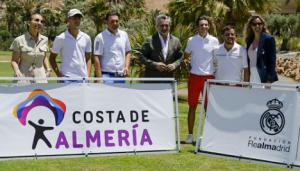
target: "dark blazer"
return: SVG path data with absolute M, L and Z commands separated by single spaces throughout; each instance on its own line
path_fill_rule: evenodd
M 155 67 L 154 62 L 162 62 L 166 64 L 166 65 L 171 64 L 175 64 L 176 68 L 179 66 L 182 60 L 183 54 L 182 48 L 180 42 L 178 38 L 170 34 L 170 38 L 168 46 L 168 53 L 165 61 L 162 51 L 162 47 L 158 33 L 156 33 L 150 37 L 147 38 L 144 43 L 140 52 L 140 58 L 145 65 L 146 66 L 145 71 L 144 77 L 174 77 L 175 70 L 171 72 L 162 72 L 158 71 Z
M 256 64 L 258 72 L 259 75 L 262 83 L 271 82 L 271 83 L 277 81 L 278 79 L 276 71 L 276 48 L 275 39 L 270 35 L 266 33 L 262 32 L 260 36 L 257 53 L 257 64 Z M 255 37 L 251 38 L 247 41 L 247 52 L 254 39 L 254 38 Z M 248 53 L 247 54 L 248 66 L 250 70 L 250 60 L 249 58 Z

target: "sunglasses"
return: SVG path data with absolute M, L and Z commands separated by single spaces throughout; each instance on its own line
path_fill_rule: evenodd
M 260 26 L 264 24 L 260 22 L 258 22 L 250 24 L 253 26 L 258 26 L 256 25 Z
M 44 24 L 44 20 L 37 19 L 33 19 L 33 21 L 38 22 L 42 22 L 40 23 Z

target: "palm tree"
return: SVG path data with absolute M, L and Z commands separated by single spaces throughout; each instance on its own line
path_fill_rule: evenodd
M 244 24 L 247 20 L 250 14 L 249 11 L 252 10 L 256 11 L 258 13 L 264 13 L 269 11 L 273 5 L 273 0 L 254 0 L 256 1 L 250 0 L 172 0 L 168 5 L 170 15 L 174 17 L 175 24 L 180 23 L 187 25 L 191 23 L 195 23 L 198 17 L 204 15 L 210 16 L 214 21 L 218 30 L 223 24 L 230 23 L 235 25 L 241 29 Z
M 300 0 L 293 0 L 296 2 L 297 6 L 296 13 L 299 13 L 300 11 Z M 285 4 L 287 4 L 291 2 L 291 0 L 286 0 Z
M 132 0 L 87 0 L 85 4 L 84 11 L 93 21 L 96 26 L 97 32 L 100 32 L 104 24 L 105 18 L 106 13 L 112 10 L 119 12 L 121 14 L 123 21 L 132 18 L 137 18 L 144 14 L 144 0 L 138 0 L 140 1 Z

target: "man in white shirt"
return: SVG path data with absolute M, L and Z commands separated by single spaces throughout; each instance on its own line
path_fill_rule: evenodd
M 204 84 L 207 79 L 214 79 L 214 72 L 212 55 L 212 51 L 219 43 L 218 39 L 210 35 L 208 32 L 210 26 L 209 22 L 209 18 L 205 16 L 201 16 L 197 21 L 198 27 L 198 34 L 188 39 L 187 46 L 185 50 L 184 57 L 185 61 L 191 57 L 190 62 L 191 68 L 188 83 L 188 102 L 189 106 L 188 119 L 188 135 L 186 143 L 193 144 L 193 131 L 195 119 L 195 113 L 198 103 L 199 95 L 203 92 Z M 205 105 L 207 100 L 205 99 Z
M 116 12 L 109 12 L 106 16 L 106 20 L 108 28 L 103 31 L 96 36 L 94 44 L 95 65 L 99 67 L 94 67 L 98 70 L 100 70 L 103 78 L 109 77 L 107 78 L 116 77 L 124 77 L 129 75 L 129 70 L 131 54 L 131 48 L 128 36 L 126 32 L 119 29 L 119 19 L 120 15 Z M 126 81 L 120 80 L 110 81 L 106 80 L 105 83 L 123 83 Z M 96 76 L 100 76 L 100 71 L 96 71 Z
M 246 49 L 234 41 L 236 40 L 235 30 L 233 26 L 228 25 L 224 27 L 223 28 L 221 34 L 222 34 L 224 41 L 224 43 L 220 45 L 220 46 L 213 50 L 213 58 L 215 69 L 215 79 L 220 80 L 241 81 L 247 79 L 248 74 L 248 69 L 247 58 Z
M 71 9 L 68 13 L 68 29 L 64 32 L 57 36 L 54 41 L 49 60 L 54 71 L 58 77 L 68 77 L 72 78 L 77 77 L 89 77 L 91 64 L 90 58 L 92 50 L 91 47 L 91 40 L 89 36 L 85 33 L 80 31 L 80 27 L 81 19 L 84 15 L 77 9 Z M 56 58 L 59 53 L 61 57 L 61 64 L 59 70 L 56 60 Z M 73 82 L 82 82 L 82 80 L 74 80 L 71 79 L 63 81 L 66 83 Z

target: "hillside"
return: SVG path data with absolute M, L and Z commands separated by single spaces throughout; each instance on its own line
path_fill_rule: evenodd
M 145 0 L 145 3 L 146 9 L 150 10 L 154 9 L 153 10 L 157 9 L 163 11 L 167 10 L 166 9 L 166 7 L 167 3 L 171 0 Z

